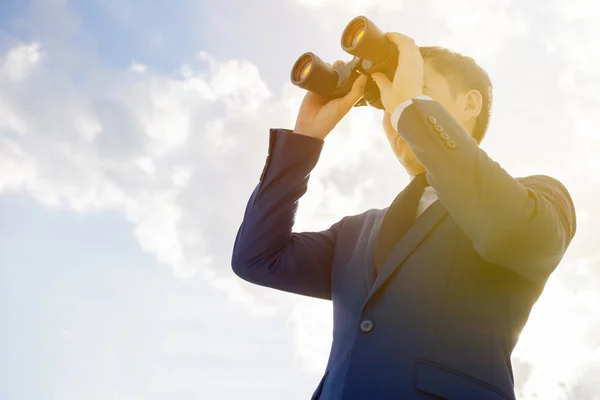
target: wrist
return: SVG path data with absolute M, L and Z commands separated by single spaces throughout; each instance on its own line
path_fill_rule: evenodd
M 413 99 L 433 100 L 430 97 L 422 94 L 421 94 L 414 97 L 404 101 L 398 104 L 395 109 L 390 112 L 390 121 L 394 129 L 397 130 L 400 117 L 403 111 L 409 106 L 413 103 Z
M 388 112 L 391 114 L 392 113 L 397 109 L 397 107 L 408 102 L 412 101 L 412 99 L 419 98 L 428 97 L 423 95 L 422 91 L 420 91 L 414 93 L 410 95 L 405 95 L 399 96 L 392 106 Z
M 295 128 L 292 132 L 294 134 L 305 136 L 321 140 L 324 140 L 325 136 L 327 136 L 328 135 L 316 134 L 312 133 L 306 130 L 299 129 Z

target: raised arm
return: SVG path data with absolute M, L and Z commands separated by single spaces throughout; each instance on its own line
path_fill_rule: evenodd
M 266 163 L 260 181 L 251 196 L 235 241 L 232 259 L 233 270 L 241 278 L 256 284 L 298 294 L 324 299 L 331 299 L 331 272 L 338 231 L 343 223 L 343 219 L 325 231 L 317 232 L 292 233 L 298 202 L 306 191 L 310 173 L 317 163 L 326 137 L 362 97 L 367 80 L 364 75 L 355 81 L 347 95 L 332 99 L 307 91 L 300 107 L 294 130 L 274 129 L 270 130 L 269 150 Z M 344 61 L 336 61 L 331 68 L 343 65 Z
M 562 259 L 576 231 L 576 218 L 573 202 L 566 188 L 557 180 L 547 176 L 539 175 L 523 178 L 514 178 L 486 154 L 441 103 L 423 95 L 424 79 L 424 62 L 419 49 L 411 37 L 396 32 L 385 35 L 398 46 L 399 54 L 398 66 L 392 82 L 380 72 L 372 75 L 380 90 L 382 102 L 387 112 L 391 114 L 390 123 L 410 148 L 419 162 L 426 170 L 427 179 L 452 218 L 473 243 L 474 250 L 485 260 L 507 268 L 536 283 L 543 284 Z
M 252 283 L 288 292 L 324 299 L 331 299 L 331 269 L 338 230 L 344 220 L 335 224 L 329 229 L 319 232 L 292 233 L 298 202 L 306 191 L 310 173 L 317 162 L 324 142 L 319 139 L 293 133 L 286 130 L 271 130 L 268 158 L 261 179 L 251 196 L 235 241 L 232 260 L 233 271 L 241 278 Z
M 566 188 L 556 179 L 542 175 L 514 178 L 486 154 L 439 102 L 415 98 L 413 103 L 403 110 L 397 123 L 397 130 L 427 171 L 427 178 L 451 216 L 471 240 L 476 251 L 487 261 L 506 267 L 537 283 L 544 283 L 563 257 L 576 231 L 576 217 L 573 202 Z

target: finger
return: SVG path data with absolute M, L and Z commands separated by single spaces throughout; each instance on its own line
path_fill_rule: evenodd
M 328 66 L 333 69 L 336 69 L 337 67 L 345 64 L 345 62 L 340 60 L 338 60 L 334 62 L 333 65 L 331 63 L 327 63 Z
M 389 32 L 384 35 L 388 38 L 388 39 L 400 47 L 406 44 L 411 45 L 415 45 L 415 43 L 414 39 L 398 32 Z
M 394 133 L 398 134 L 392 125 L 392 117 L 390 113 L 386 111 L 383 114 L 383 120 L 381 121 L 383 126 L 383 131 L 384 131 L 386 135 L 391 137 L 394 136 Z
M 367 81 L 367 76 L 361 75 L 354 83 L 352 87 L 350 92 L 340 99 L 340 105 L 341 111 L 345 114 L 363 97 L 364 93 L 364 89 L 366 85 Z
M 422 56 L 420 48 L 416 44 L 413 38 L 398 32 L 389 32 L 384 35 L 391 41 L 396 44 L 399 52 L 399 64 L 401 64 L 403 59 L 407 59 L 405 58 L 408 57 L 422 62 Z
M 372 74 L 371 75 L 372 79 L 374 80 L 380 90 L 381 90 L 389 85 L 391 85 L 391 82 L 384 73 L 374 73 Z
M 391 125 L 390 119 L 391 121 L 391 116 L 389 112 L 385 111 L 384 110 L 383 120 L 382 120 L 384 127 L 390 125 Z
M 384 115 L 382 120 L 382 124 L 385 132 L 387 133 L 395 131 L 394 130 L 394 129 L 391 122 L 391 115 L 389 112 L 385 111 L 384 110 Z

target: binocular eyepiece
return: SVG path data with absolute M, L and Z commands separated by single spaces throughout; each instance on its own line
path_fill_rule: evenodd
M 291 80 L 293 84 L 303 89 L 314 92 L 331 99 L 342 97 L 350 91 L 353 84 L 360 75 L 369 75 L 376 72 L 382 72 L 392 80 L 396 69 L 398 60 L 398 50 L 395 44 L 388 39 L 384 35 L 370 19 L 360 16 L 353 19 L 344 29 L 341 40 L 342 49 L 354 57 L 351 61 L 333 68 L 324 62 L 312 52 L 308 52 L 301 55 L 294 64 L 291 74 Z M 371 105 L 376 108 L 383 109 L 378 86 L 370 79 L 366 85 L 364 97 L 355 106 Z

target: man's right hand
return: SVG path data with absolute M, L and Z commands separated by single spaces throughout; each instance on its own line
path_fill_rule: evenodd
M 350 92 L 344 97 L 331 100 L 313 92 L 307 92 L 300 107 L 294 130 L 294 133 L 300 134 L 324 140 L 327 136 L 360 99 L 363 97 L 365 88 L 367 81 L 367 76 L 361 75 L 354 83 Z M 332 65 L 335 67 L 345 62 L 343 61 L 337 61 Z

